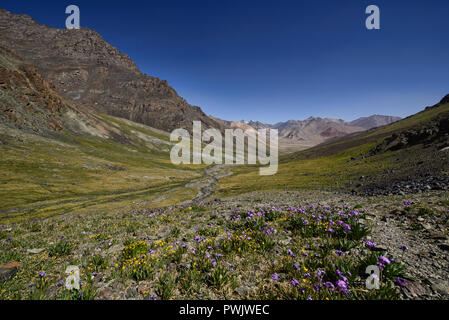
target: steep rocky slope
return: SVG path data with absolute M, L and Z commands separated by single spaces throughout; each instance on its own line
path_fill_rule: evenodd
M 176 128 L 191 128 L 193 120 L 201 120 L 205 127 L 222 128 L 219 124 L 205 115 L 200 108 L 189 105 L 166 81 L 141 73 L 136 65 L 127 55 L 120 52 L 108 43 L 95 31 L 83 28 L 78 30 L 55 29 L 44 25 L 40 25 L 30 17 L 26 15 L 17 15 L 0 9 L 0 45 L 10 49 L 21 56 L 27 62 L 36 66 L 44 79 L 52 83 L 58 93 L 82 106 L 92 107 L 99 112 L 124 118 L 160 129 L 170 131 Z

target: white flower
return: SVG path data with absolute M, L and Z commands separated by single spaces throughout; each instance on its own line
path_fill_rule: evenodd
M 65 287 L 70 290 L 73 289 L 79 290 L 80 288 L 80 271 L 78 267 L 76 266 L 68 266 L 65 272 L 68 276 L 66 279 L 65 283 Z

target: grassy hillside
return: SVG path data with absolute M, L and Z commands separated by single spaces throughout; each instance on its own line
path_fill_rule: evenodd
M 225 195 L 236 194 L 243 191 L 297 189 L 303 189 L 307 188 L 348 190 L 353 188 L 357 181 L 366 177 L 393 181 L 391 172 L 407 174 L 405 170 L 418 170 L 415 164 L 424 162 L 427 170 L 439 170 L 431 165 L 439 165 L 447 159 L 447 155 L 438 151 L 438 143 L 429 148 L 423 144 L 417 144 L 394 150 L 387 149 L 376 153 L 371 152 L 387 138 L 412 130 L 423 130 L 434 125 L 439 121 L 449 119 L 449 103 L 431 108 L 390 125 L 369 130 L 363 133 L 355 134 L 336 140 L 331 141 L 310 149 L 287 155 L 281 158 L 278 173 L 273 176 L 259 176 L 259 171 L 257 167 L 242 167 L 234 168 L 234 175 L 220 180 L 219 195 Z
M 183 186 L 189 181 L 201 175 L 201 167 L 187 168 L 172 165 L 167 152 L 170 142 L 162 132 L 124 120 L 111 117 L 102 116 L 107 123 L 115 126 L 121 133 L 121 138 L 127 140 L 127 144 L 90 135 L 80 135 L 62 134 L 58 140 L 25 133 L 15 130 L 2 128 L 0 150 L 2 156 L 0 160 L 0 222 L 19 220 L 23 218 L 39 217 L 68 212 L 74 210 L 101 204 L 125 205 L 135 199 L 146 200 L 162 199 L 161 204 L 168 204 L 191 198 L 195 195 L 197 190 L 187 188 L 183 192 L 162 197 L 163 193 L 176 187 Z M 158 206 L 158 201 L 154 201 L 154 206 Z

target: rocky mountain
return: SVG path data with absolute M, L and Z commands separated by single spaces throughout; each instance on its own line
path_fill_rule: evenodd
M 256 121 L 250 120 L 252 121 L 248 121 L 247 124 L 257 130 L 260 129 L 267 129 L 272 128 L 272 125 L 260 122 L 261 121 Z
M 156 151 L 168 154 L 171 143 L 168 142 L 170 136 L 166 132 L 127 120 L 98 113 L 88 107 L 80 106 L 58 94 L 52 84 L 44 79 L 35 67 L 27 63 L 16 54 L 9 50 L 0 46 L 0 146 L 4 145 L 21 144 L 26 140 L 51 142 L 57 144 L 70 142 L 75 144 L 78 149 L 78 139 L 85 139 L 96 141 L 97 145 L 117 143 L 126 150 L 140 148 L 146 152 Z
M 392 123 L 400 119 L 397 117 L 372 115 L 374 116 L 360 118 L 351 122 L 347 122 L 341 119 L 337 119 L 314 117 L 310 117 L 304 120 L 289 120 L 285 122 L 281 122 L 274 124 L 268 124 L 257 121 L 225 121 L 214 117 L 216 121 L 221 122 L 224 126 L 232 128 L 240 128 L 244 130 L 273 129 L 277 129 L 279 136 L 279 144 L 280 152 L 284 153 L 289 152 L 296 151 L 312 147 L 334 138 L 342 137 L 352 133 L 364 131 L 376 127 Z
M 235 129 L 241 129 L 245 131 L 247 130 L 252 131 L 257 131 L 257 128 L 246 122 L 242 120 L 243 121 L 230 121 L 221 119 L 216 117 L 210 116 L 209 117 L 211 118 L 223 126 L 223 127 Z
M 280 136 L 288 139 L 311 140 L 325 140 L 331 138 L 343 136 L 347 134 L 364 130 L 360 127 L 352 126 L 343 120 L 317 117 L 310 117 L 305 120 L 290 120 L 286 122 L 277 123 L 272 127 L 279 130 Z
M 19 15 L 0 9 L 0 45 L 15 52 L 29 64 L 34 65 L 46 81 L 52 83 L 56 92 L 80 106 L 91 107 L 96 111 L 114 116 L 120 117 L 148 125 L 152 127 L 168 131 L 178 128 L 191 128 L 193 119 L 202 121 L 205 127 L 222 128 L 219 124 L 204 114 L 201 108 L 189 105 L 166 81 L 143 74 L 129 57 L 108 43 L 95 31 L 83 28 L 76 30 L 57 29 L 39 24 L 27 15 Z
M 377 115 L 371 115 L 373 116 L 365 117 L 361 117 L 349 123 L 354 126 L 361 127 L 367 130 L 373 128 L 383 126 L 401 120 L 401 119 L 402 118 L 393 116 Z
M 62 122 L 61 118 L 63 111 L 66 107 L 63 100 L 53 91 L 51 85 L 42 78 L 35 68 L 31 65 L 24 64 L 22 60 L 16 55 L 7 49 L 0 47 L 0 88 L 2 95 L 0 99 L 0 115 L 1 123 L 20 129 L 27 130 L 38 133 L 44 131 L 58 131 L 62 129 Z
M 72 104 L 58 94 L 53 85 L 45 80 L 34 66 L 26 63 L 17 55 L 7 49 L 0 47 L 0 126 L 3 134 L 15 129 L 40 136 L 51 137 L 59 136 L 64 131 L 68 133 L 101 135 L 100 132 L 105 133 L 109 130 L 112 135 L 112 128 L 107 129 L 90 109 L 85 109 Z
M 281 144 L 291 151 L 312 147 L 333 138 L 345 136 L 345 135 L 364 130 L 363 128 L 351 125 L 343 120 L 326 118 L 310 117 L 305 120 L 291 120 L 274 124 L 273 128 L 278 129 Z

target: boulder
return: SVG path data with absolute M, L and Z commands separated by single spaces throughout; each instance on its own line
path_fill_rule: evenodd
M 4 282 L 9 280 L 13 278 L 17 273 L 21 265 L 19 262 L 13 261 L 6 264 L 0 265 L 0 282 Z

